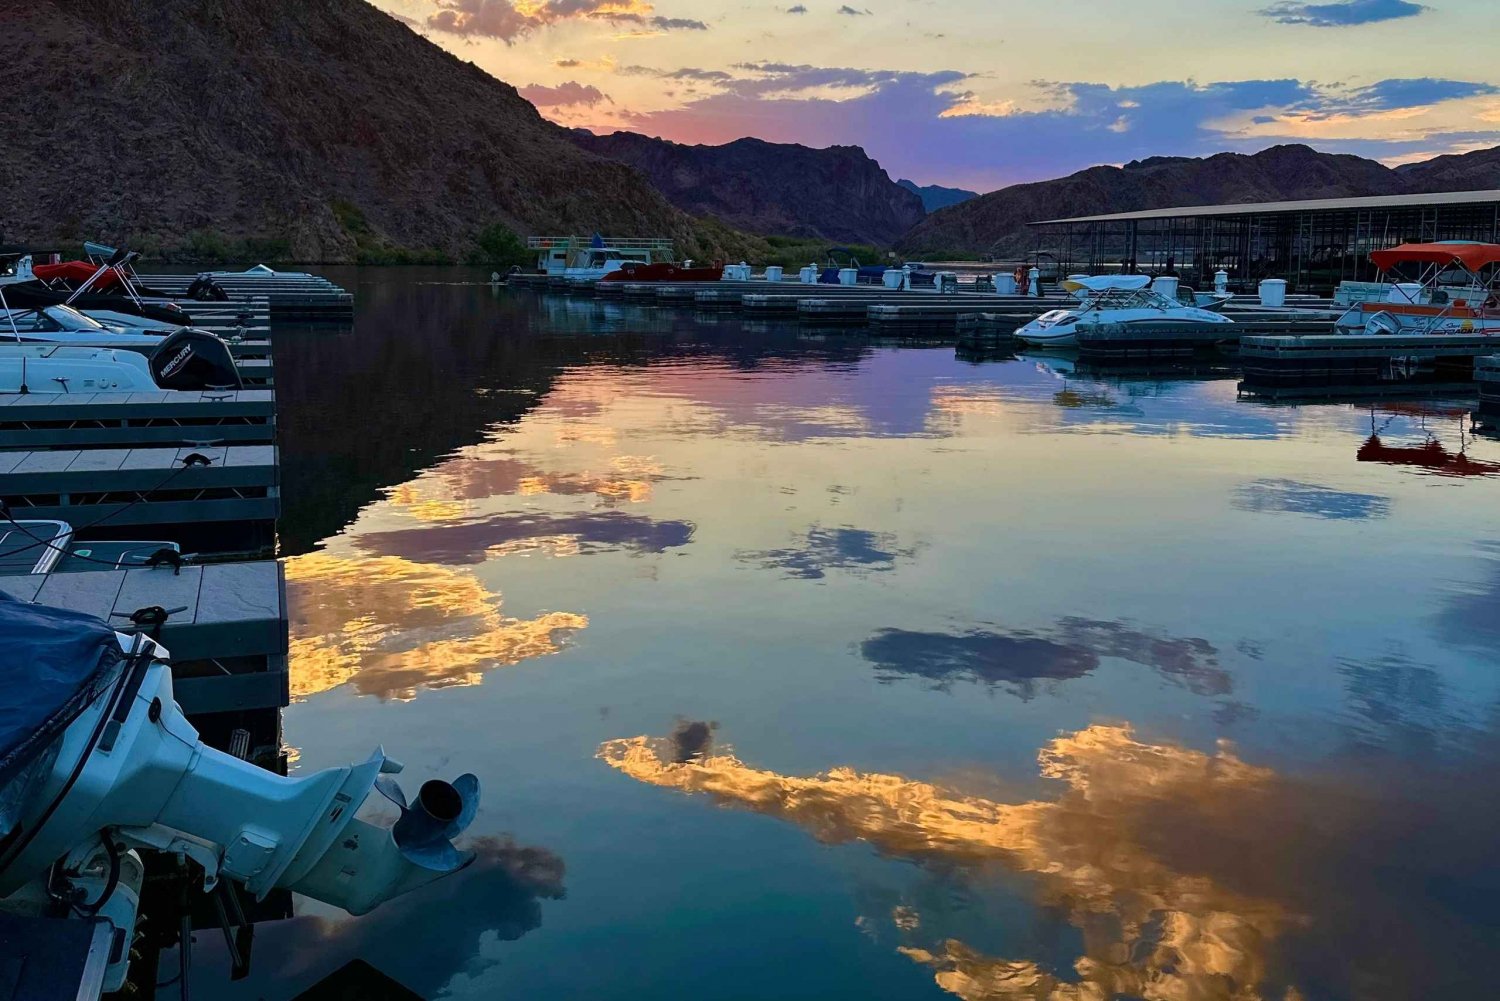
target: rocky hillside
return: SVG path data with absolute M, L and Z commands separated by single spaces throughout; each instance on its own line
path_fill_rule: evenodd
M 1035 236 L 1026 223 L 1039 220 L 1167 207 L 1473 189 L 1500 187 L 1500 149 L 1448 157 L 1395 169 L 1357 156 L 1322 153 L 1303 145 L 1282 145 L 1251 155 L 1225 153 L 1205 158 L 1155 157 L 1116 167 L 1097 166 L 1060 179 L 1010 186 L 930 215 L 902 239 L 901 248 L 911 254 L 939 254 L 945 251 L 1015 255 L 1035 249 Z
M 894 183 L 882 168 L 859 147 L 837 146 L 819 149 L 793 144 L 775 144 L 748 137 L 720 146 L 684 145 L 627 132 L 599 135 L 577 129 L 573 138 L 585 150 L 631 165 L 645 175 L 675 206 L 695 215 L 712 215 L 735 227 L 759 234 L 822 238 L 834 241 L 889 245 L 917 224 L 925 215 L 920 197 Z
M 673 237 L 687 256 L 738 256 L 745 251 L 722 226 L 711 231 L 675 208 L 633 170 L 583 151 L 510 87 L 431 43 L 362 0 L 66 0 L 0 0 L 0 89 L 6 94 L 5 137 L 0 143 L 0 242 L 74 246 L 83 237 L 134 246 L 164 256 L 233 256 L 237 248 L 263 258 L 340 262 L 394 248 L 462 255 L 486 226 L 501 224 L 521 233 L 602 231 Z
M 897 181 L 898 185 L 918 195 L 926 212 L 930 213 L 977 197 L 977 193 L 969 190 L 935 185 L 920 186 L 908 179 L 903 178 Z

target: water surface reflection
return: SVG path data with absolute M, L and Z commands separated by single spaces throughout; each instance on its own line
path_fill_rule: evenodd
M 1272 404 L 1239 397 L 1232 372 L 1096 373 L 1047 355 L 969 363 L 944 345 L 911 346 L 643 307 L 453 284 L 454 273 L 353 272 L 362 311 L 353 331 L 278 335 L 294 694 L 285 729 L 303 768 L 364 758 L 376 741 L 433 775 L 473 769 L 486 788 L 474 834 L 486 844 L 539 846 L 519 877 L 508 862 L 446 885 L 412 953 L 432 952 L 431 969 L 416 970 L 396 931 L 428 920 L 423 906 L 341 923 L 315 910 L 264 937 L 257 957 L 284 956 L 233 997 L 286 997 L 336 964 L 361 957 L 434 997 L 910 999 L 916 997 L 1310 1001 L 1489 995 L 1484 973 L 1500 951 L 1493 852 L 1500 542 L 1485 516 L 1499 497 L 1500 442 L 1471 438 L 1463 401 Z

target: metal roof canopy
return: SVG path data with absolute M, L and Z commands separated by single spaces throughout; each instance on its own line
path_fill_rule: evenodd
M 1036 221 L 1027 224 L 1032 226 L 1100 222 L 1165 219 L 1201 216 L 1217 216 L 1356 209 L 1392 208 L 1491 203 L 1500 203 L 1500 189 L 1474 191 L 1372 196 L 1199 206 L 1169 207 L 1128 212 Z

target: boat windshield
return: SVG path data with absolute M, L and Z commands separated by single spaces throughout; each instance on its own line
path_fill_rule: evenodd
M 1106 288 L 1086 295 L 1083 308 L 1087 310 L 1097 309 L 1103 310 L 1150 309 L 1166 310 L 1180 308 L 1180 303 L 1149 287 L 1136 289 Z
M 64 329 L 72 329 L 106 330 L 104 326 L 92 318 L 71 307 L 64 304 L 57 304 L 45 307 L 43 311 Z

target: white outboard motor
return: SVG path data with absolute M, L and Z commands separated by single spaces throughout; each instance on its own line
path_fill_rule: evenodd
M 204 745 L 174 701 L 166 650 L 142 635 L 124 636 L 90 616 L 0 598 L 0 621 L 13 663 L 2 679 L 11 687 L 0 735 L 0 908 L 27 911 L 29 901 L 73 900 L 72 910 L 113 923 L 116 933 L 106 989 L 117 989 L 127 973 L 141 866 L 137 850 L 149 849 L 185 857 L 201 866 L 205 891 L 230 878 L 259 898 L 280 886 L 362 915 L 382 902 L 465 867 L 474 857 L 450 843 L 473 820 L 480 791 L 475 775 L 425 783 L 411 805 L 388 775 L 402 768 L 378 750 L 365 762 L 286 778 Z M 401 809 L 392 827 L 377 826 L 354 815 L 374 787 Z

